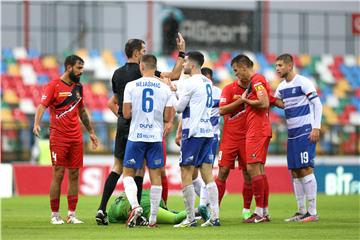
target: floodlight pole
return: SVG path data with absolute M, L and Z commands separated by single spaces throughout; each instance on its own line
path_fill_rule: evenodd
M 147 3 L 147 32 L 146 41 L 147 49 L 150 53 L 152 51 L 152 47 L 153 31 L 153 2 L 152 0 L 148 0 Z
M 24 29 L 23 27 L 24 34 L 23 32 L 24 38 L 24 46 L 27 51 L 29 50 L 29 27 L 30 23 L 29 8 L 29 0 L 24 0 Z

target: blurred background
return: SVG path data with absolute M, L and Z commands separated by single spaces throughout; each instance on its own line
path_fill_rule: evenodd
M 81 80 L 84 87 L 85 103 L 91 114 L 101 145 L 96 151 L 91 151 L 88 134 L 84 130 L 85 154 L 85 165 L 100 164 L 111 165 L 116 129 L 116 118 L 105 104 L 112 95 L 110 82 L 113 72 L 127 61 L 124 51 L 124 45 L 129 38 L 139 38 L 146 41 L 148 52 L 158 56 L 158 71 L 170 71 L 174 65 L 177 56 L 175 39 L 177 32 L 181 32 L 186 40 L 187 50 L 199 50 L 207 57 L 204 65 L 213 69 L 216 84 L 221 88 L 235 79 L 229 62 L 236 54 L 245 53 L 254 61 L 256 70 L 265 76 L 275 90 L 280 81 L 275 73 L 274 64 L 277 54 L 288 53 L 293 55 L 297 72 L 311 79 L 316 86 L 323 106 L 322 133 L 321 142 L 316 146 L 320 161 L 328 167 L 323 171 L 324 179 L 319 191 L 334 193 L 359 193 L 360 113 L 360 1 L 325 2 L 233 1 L 131 1 L 127 2 L 117 1 L 1 1 L 1 146 L 2 178 L 8 175 L 11 168 L 11 182 L 16 173 L 13 167 L 47 165 L 51 164 L 47 141 L 48 111 L 43 118 L 42 139 L 35 139 L 31 133 L 35 111 L 41 99 L 42 90 L 49 81 L 60 76 L 64 70 L 63 63 L 66 56 L 73 53 L 85 59 L 85 72 Z M 286 171 L 286 149 L 287 133 L 282 110 L 273 108 L 270 115 L 273 128 L 273 137 L 269 148 L 270 162 Z M 167 140 L 167 150 L 170 158 L 177 159 L 178 149 L 174 142 L 176 125 Z M 348 172 L 353 177 L 346 183 L 338 180 Z M 17 181 L 10 191 L 19 193 Z M 96 193 L 101 191 L 102 181 Z M 104 179 L 95 174 L 95 178 Z

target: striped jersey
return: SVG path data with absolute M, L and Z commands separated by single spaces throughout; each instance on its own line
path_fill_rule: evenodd
M 174 105 L 175 108 L 178 113 L 182 113 L 182 139 L 186 139 L 192 137 L 206 137 L 213 138 L 213 132 L 212 125 L 210 120 L 211 110 L 213 105 L 212 86 L 212 82 L 207 78 L 201 74 L 196 74 L 182 81 L 181 82 L 181 88 L 177 92 L 178 99 Z
M 314 84 L 307 78 L 303 76 L 299 75 L 295 75 L 294 79 L 288 82 L 285 80 L 281 82 L 277 88 L 275 93 L 275 97 L 283 100 L 284 104 L 285 117 L 287 122 L 288 130 L 288 139 L 296 138 L 301 136 L 310 134 L 312 128 L 320 128 L 320 126 L 314 126 L 315 122 L 314 111 L 313 105 L 310 101 L 318 97 L 316 91 Z

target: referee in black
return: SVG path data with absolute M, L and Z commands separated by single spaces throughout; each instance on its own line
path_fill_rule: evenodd
M 139 39 L 129 39 L 125 46 L 125 53 L 128 58 L 128 62 L 123 66 L 117 69 L 114 73 L 112 79 L 112 88 L 114 95 L 108 102 L 108 106 L 114 114 L 118 117 L 117 126 L 117 130 L 115 142 L 114 163 L 111 172 L 107 178 L 104 187 L 101 202 L 96 215 L 96 222 L 100 225 L 108 225 L 108 219 L 106 211 L 106 207 L 109 199 L 110 198 L 123 171 L 123 161 L 130 124 L 130 120 L 123 119 L 122 110 L 124 90 L 127 83 L 142 77 L 139 66 L 141 57 L 146 53 L 145 42 Z M 185 41 L 179 32 L 176 40 L 179 56 L 173 69 L 172 72 L 162 72 L 156 71 L 155 74 L 157 77 L 168 78 L 175 80 L 179 79 L 181 74 L 185 56 Z M 139 203 L 141 198 L 143 178 L 143 174 L 136 174 L 142 176 L 135 176 L 135 180 L 138 190 L 138 197 Z

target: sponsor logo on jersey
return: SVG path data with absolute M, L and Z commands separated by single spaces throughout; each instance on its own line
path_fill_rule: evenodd
M 292 94 L 295 94 L 296 92 L 296 88 L 293 88 L 292 90 Z
M 70 92 L 59 92 L 59 97 L 67 97 L 72 96 L 72 93 Z M 80 93 L 79 96 L 77 97 L 80 97 Z
M 255 153 L 251 155 L 252 158 L 256 158 L 256 154 Z
M 140 128 L 150 129 L 153 128 L 153 124 L 148 124 L 150 123 L 144 124 L 140 123 Z
M 48 95 L 42 95 L 41 100 L 42 101 L 46 100 L 47 96 Z

